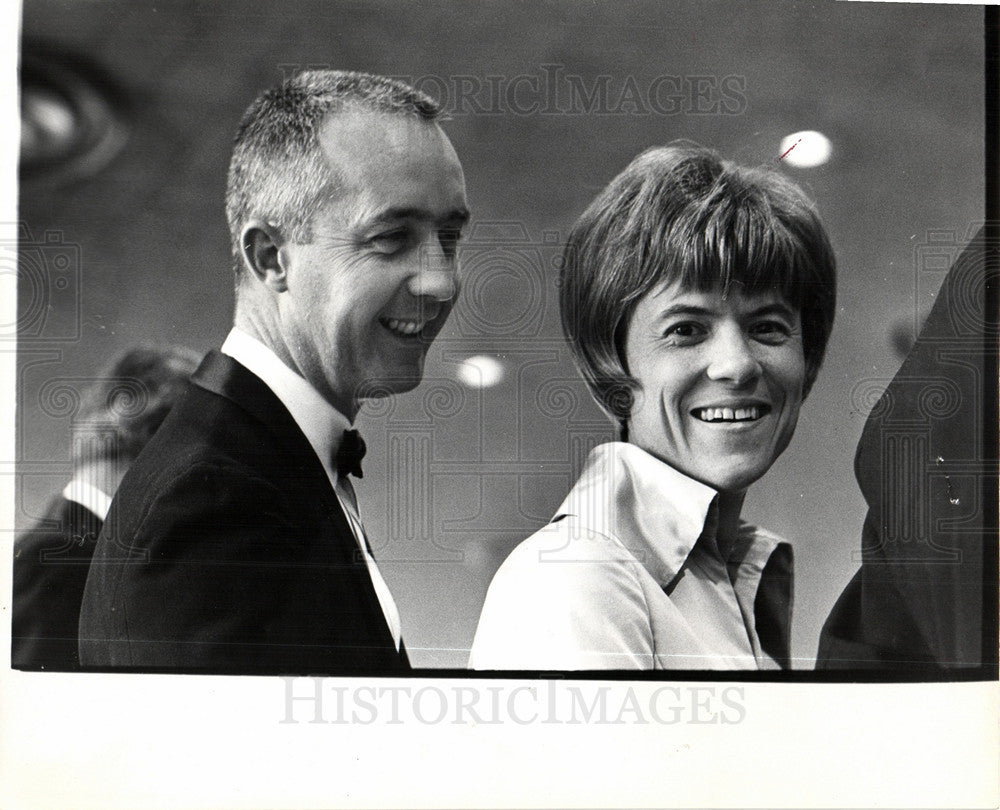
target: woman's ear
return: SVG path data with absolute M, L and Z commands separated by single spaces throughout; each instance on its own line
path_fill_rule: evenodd
M 275 293 L 287 291 L 287 276 L 284 257 L 281 249 L 284 240 L 280 228 L 260 219 L 254 219 L 245 224 L 241 237 L 241 258 L 247 272 Z

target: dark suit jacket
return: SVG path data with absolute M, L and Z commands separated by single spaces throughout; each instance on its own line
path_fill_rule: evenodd
M 87 667 L 214 673 L 279 674 L 396 673 L 409 669 L 405 651 L 397 652 L 362 556 L 320 461 L 287 410 L 263 382 L 230 357 L 214 351 L 205 358 L 186 391 L 123 480 L 102 530 L 84 594 L 80 625 L 80 661 Z
M 13 668 L 70 671 L 79 668 L 77 637 L 81 603 L 88 572 L 102 521 L 85 507 L 59 496 L 50 504 L 46 514 L 37 525 L 17 538 L 14 546 L 11 659 Z
M 984 544 L 996 542 L 995 529 L 987 531 L 984 521 L 985 498 L 996 498 L 996 465 L 982 455 L 983 420 L 996 418 L 995 410 L 984 406 L 984 387 L 996 384 L 984 373 L 984 238 L 981 230 L 949 271 L 915 345 L 868 418 L 856 453 L 855 472 L 869 509 L 862 531 L 862 567 L 841 595 L 821 632 L 817 669 L 904 669 L 934 673 L 985 664 L 984 649 L 996 650 L 996 638 L 984 637 L 984 611 L 996 611 L 995 568 L 987 574 L 994 587 L 984 590 Z

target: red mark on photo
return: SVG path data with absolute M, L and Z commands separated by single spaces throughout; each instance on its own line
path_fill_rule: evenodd
M 801 138 L 794 143 L 778 158 L 776 162 L 779 162 L 787 156 L 802 140 Z

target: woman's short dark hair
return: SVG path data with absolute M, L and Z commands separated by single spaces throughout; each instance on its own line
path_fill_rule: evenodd
M 564 251 L 560 275 L 560 301 L 563 328 L 579 368 L 599 405 L 622 425 L 628 420 L 636 381 L 630 376 L 625 355 L 625 337 L 631 317 L 639 301 L 657 286 L 679 281 L 682 286 L 701 292 L 720 290 L 725 296 L 735 283 L 746 294 L 777 290 L 801 315 L 806 372 L 804 395 L 809 392 L 821 365 L 835 312 L 835 259 L 829 239 L 812 203 L 798 187 L 773 169 L 743 167 L 722 159 L 711 150 L 687 143 L 675 143 L 641 153 L 601 192 L 574 224 Z

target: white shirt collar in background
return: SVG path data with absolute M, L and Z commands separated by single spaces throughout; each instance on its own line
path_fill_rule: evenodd
M 80 505 L 89 510 L 102 521 L 105 520 L 111 504 L 111 497 L 98 488 L 78 478 L 73 478 L 62 492 L 63 497 Z

